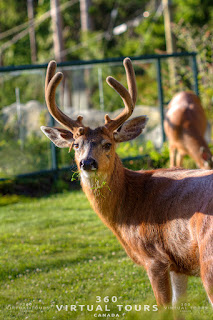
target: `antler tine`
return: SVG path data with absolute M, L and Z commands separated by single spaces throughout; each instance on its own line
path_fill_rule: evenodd
M 51 61 L 48 65 L 46 76 L 45 85 L 45 98 L 48 109 L 53 118 L 63 126 L 67 128 L 68 130 L 72 132 L 76 131 L 77 128 L 82 127 L 83 127 L 82 122 L 81 122 L 83 118 L 79 115 L 76 121 L 75 121 L 70 118 L 61 111 L 56 104 L 55 99 L 55 95 L 56 89 L 63 77 L 63 75 L 60 71 L 55 74 L 56 67 L 57 65 L 55 61 Z
M 130 117 L 133 112 L 135 106 L 137 95 L 137 89 L 136 84 L 135 75 L 131 60 L 128 58 L 126 58 L 123 63 L 125 68 L 127 80 L 127 81 L 129 92 L 122 84 L 112 77 L 107 77 L 106 81 L 114 90 L 118 92 L 124 102 L 125 108 L 115 119 L 111 120 L 107 114 L 105 117 L 105 125 L 108 129 L 113 131 L 114 130 L 120 126 Z
M 49 62 L 47 69 L 45 81 L 45 92 L 46 92 L 48 85 L 51 80 L 55 74 L 56 69 L 57 65 L 55 61 L 53 60 Z
M 123 63 L 126 71 L 127 81 L 129 92 L 133 102 L 134 107 L 137 99 L 137 88 L 135 74 L 133 66 L 131 61 L 130 58 L 126 58 Z

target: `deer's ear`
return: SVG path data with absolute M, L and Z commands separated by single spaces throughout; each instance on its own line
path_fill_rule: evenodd
M 119 128 L 115 131 L 114 132 L 114 138 L 116 142 L 122 142 L 131 140 L 139 136 L 145 127 L 148 120 L 148 117 L 146 116 L 140 116 L 127 121 Z
M 69 148 L 74 140 L 73 135 L 71 132 L 65 129 L 59 128 L 55 128 L 43 126 L 42 125 L 41 129 L 44 134 L 58 147 L 60 148 L 64 148 L 68 147 Z

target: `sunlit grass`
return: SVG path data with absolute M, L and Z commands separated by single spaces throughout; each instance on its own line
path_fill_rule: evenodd
M 0 280 L 1 285 L 0 294 L 0 319 L 14 319 L 18 320 L 29 319 L 63 319 L 96 319 L 95 314 L 111 314 L 108 318 L 128 320 L 151 319 L 172 319 L 172 311 L 144 311 L 144 305 L 149 305 L 151 310 L 156 303 L 145 271 L 131 262 L 115 237 L 103 224 L 92 210 L 82 191 L 61 194 L 41 199 L 30 199 L 22 198 L 19 203 L 16 198 L 2 200 L 3 205 L 0 209 L 0 261 L 1 265 Z M 188 305 L 181 307 L 185 309 L 186 319 L 211 319 L 212 313 L 200 280 L 192 277 L 189 282 L 188 298 L 183 301 Z M 104 311 L 105 304 L 110 311 L 97 312 L 85 310 L 87 305 L 93 305 L 94 309 L 100 304 Z M 131 306 L 134 310 L 135 306 L 141 305 L 142 311 L 126 311 L 124 306 Z M 117 297 L 117 302 L 106 302 L 108 298 L 103 301 L 104 297 Z M 76 306 L 76 311 L 70 311 L 70 305 Z M 68 311 L 60 306 L 68 305 Z M 100 296 L 102 300 L 99 304 L 97 296 Z M 85 305 L 82 312 L 79 305 Z M 122 305 L 121 312 L 116 305 Z M 119 317 L 113 317 L 113 315 L 118 313 Z

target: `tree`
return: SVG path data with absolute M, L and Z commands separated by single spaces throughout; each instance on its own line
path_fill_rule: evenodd
M 92 31 L 92 20 L 89 12 L 90 10 L 91 4 L 91 0 L 80 0 L 80 4 L 81 22 L 81 26 L 82 32 L 85 32 Z
M 31 55 L 31 59 L 32 63 L 36 63 L 37 59 L 36 46 L 35 29 L 34 24 L 34 15 L 33 0 L 27 0 L 28 17 L 29 21 L 29 31 L 30 41 Z
M 3 65 L 23 64 L 30 64 L 31 60 L 30 55 L 30 50 L 27 50 L 30 46 L 28 37 L 25 37 L 16 42 L 10 40 L 12 40 L 14 36 L 14 33 L 11 34 L 7 31 L 14 31 L 11 30 L 24 23 L 28 24 L 27 13 L 27 4 L 26 0 L 15 1 L 13 0 L 0 0 L 0 12 L 4 14 L 0 14 L 0 51 L 2 55 L 1 61 Z M 9 45 L 6 50 L 2 49 L 2 48 L 5 43 L 8 43 Z
M 68 4 L 67 8 L 61 11 L 63 23 L 64 52 L 68 60 L 73 59 L 80 59 L 101 58 L 124 55 L 136 55 L 149 53 L 153 53 L 157 50 L 166 50 L 165 44 L 164 29 L 162 14 L 156 14 L 156 10 L 162 1 L 132 0 L 121 1 L 107 0 L 94 0 L 88 10 L 93 24 L 93 30 L 89 32 L 87 40 L 81 38 L 80 1 L 60 0 L 60 5 Z M 182 17 L 185 22 L 193 26 L 200 26 L 207 24 L 212 25 L 213 17 L 212 0 L 196 0 L 192 1 L 178 0 L 173 0 L 174 6 L 174 21 L 177 23 Z M 27 13 L 27 0 L 0 0 L 0 11 L 5 13 L 0 16 L 0 46 L 13 39 L 14 34 L 1 39 L 1 34 L 18 26 L 28 22 Z M 51 19 L 48 18 L 40 24 L 35 25 L 37 52 L 37 62 L 45 62 L 54 57 L 54 53 L 51 30 Z M 17 41 L 2 52 L 2 58 L 4 65 L 19 64 L 27 64 L 31 62 L 30 46 L 30 42 L 27 32 L 26 36 Z M 34 0 L 35 21 L 50 10 L 50 0 Z M 128 22 L 137 18 L 141 19 L 138 26 L 128 26 L 127 31 L 119 35 L 114 35 L 112 31 L 114 27 Z M 143 11 L 149 11 L 149 16 L 143 18 Z M 113 18 L 112 11 L 117 12 L 117 15 Z M 110 33 L 110 38 L 106 35 Z
M 60 10 L 59 5 L 59 0 L 50 0 L 51 8 L 52 27 L 53 31 L 54 54 L 56 61 L 61 62 L 66 60 L 66 58 L 64 54 L 63 55 L 64 47 L 64 43 L 62 31 L 62 19 Z

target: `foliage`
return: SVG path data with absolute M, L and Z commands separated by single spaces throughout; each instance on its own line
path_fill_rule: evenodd
M 210 0 L 193 0 L 188 1 L 182 0 L 173 0 L 174 4 L 175 19 L 177 23 L 179 20 L 184 20 L 186 24 L 190 24 L 192 29 L 196 26 L 200 26 L 201 27 L 206 24 L 208 23 L 210 28 L 213 22 L 213 10 L 212 1 Z
M 89 76 L 84 86 L 89 90 L 90 94 L 90 105 L 94 108 L 100 110 L 100 96 L 98 80 L 98 73 L 101 68 L 101 76 L 103 88 L 104 106 L 104 111 L 111 112 L 123 107 L 123 102 L 119 95 L 114 92 L 104 79 L 106 79 L 108 75 L 113 74 L 114 79 L 115 78 L 125 86 L 127 87 L 126 75 L 123 66 L 109 63 L 108 65 L 103 65 L 95 66 L 88 70 Z M 138 90 L 137 105 L 156 106 L 158 103 L 157 89 L 157 85 L 155 71 L 155 64 L 152 62 L 134 61 L 134 67 L 136 76 L 137 88 Z
M 123 143 L 120 143 L 117 148 L 116 152 L 117 152 L 120 158 L 133 157 L 140 156 L 144 155 L 143 154 L 144 149 L 142 145 L 141 145 L 135 140 L 127 142 Z
M 49 152 L 50 148 L 46 141 L 35 135 L 26 137 L 24 142 L 18 138 L 13 131 L 9 136 L 8 130 L 1 133 L 1 138 L 0 151 L 3 156 L 0 159 L 0 172 L 1 178 L 13 176 L 14 175 L 43 170 L 44 168 L 48 168 L 49 158 Z
M 78 2 L 61 11 L 63 22 L 63 33 L 66 53 L 63 57 L 67 60 L 80 59 L 96 59 L 117 56 L 138 55 L 166 51 L 164 32 L 164 23 L 162 13 L 158 12 L 160 1 L 132 0 L 134 1 L 93 0 L 90 10 L 93 26 L 93 30 L 86 34 L 81 34 L 80 17 L 80 8 Z M 210 0 L 192 2 L 192 1 L 174 1 L 174 20 L 179 28 L 176 33 L 178 41 L 178 49 L 191 50 L 196 48 L 202 58 L 198 60 L 202 80 L 206 77 L 205 84 L 201 80 L 201 87 L 202 99 L 210 112 L 210 101 L 212 94 L 212 90 L 209 85 L 211 79 L 207 74 L 212 74 L 211 65 L 208 69 L 209 61 L 205 62 L 205 44 L 201 45 L 202 41 L 206 43 L 205 37 L 208 33 L 202 26 L 206 23 L 210 31 L 213 12 Z M 22 103 L 29 100 L 36 99 L 43 103 L 43 80 L 39 81 L 34 73 L 30 79 L 25 74 L 22 78 L 16 75 L 9 79 L 7 75 L 0 78 L 1 84 L 0 103 L 2 107 L 15 102 L 15 88 L 20 88 Z M 7 0 L 2 0 L 0 6 L 4 15 L 0 15 L 0 32 L 6 31 L 27 21 L 27 6 L 25 0 L 17 1 L 9 0 L 10 7 Z M 140 66 L 138 80 L 139 104 L 155 105 L 157 101 L 156 69 L 149 62 L 149 67 L 145 65 Z M 53 57 L 53 47 L 51 21 L 50 16 L 40 24 L 36 24 L 37 60 L 39 64 L 48 61 Z M 170 100 L 174 92 L 191 88 L 192 76 L 191 70 L 186 67 L 182 60 L 175 60 L 178 67 L 178 81 L 176 87 L 172 88 L 169 82 L 169 69 L 165 62 L 162 70 L 165 74 L 163 83 L 165 90 L 165 102 Z M 27 35 L 7 49 L 2 52 L 3 65 L 24 64 L 30 64 L 30 51 L 29 36 Z M 91 72 L 85 84 L 89 88 L 91 95 L 89 104 L 97 108 L 99 104 L 99 94 L 93 73 Z M 41 18 L 43 14 L 50 10 L 50 0 L 38 0 L 34 2 L 35 19 Z M 111 89 L 105 86 L 104 91 L 106 95 L 105 100 L 105 106 L 110 108 L 106 111 L 112 111 L 121 105 L 119 97 L 114 97 L 115 101 L 111 104 Z M 115 36 L 112 31 L 114 27 L 133 20 L 137 17 L 140 23 L 136 26 L 129 26 L 126 32 Z M 0 46 L 12 38 L 8 36 L 0 41 Z M 149 11 L 149 16 L 145 18 L 142 14 L 145 10 Z M 60 0 L 60 5 L 66 4 L 68 0 Z M 200 44 L 196 45 L 199 38 Z M 200 33 L 205 35 L 199 37 Z M 202 67 L 206 63 L 205 68 Z
M 190 90 L 194 91 L 194 77 L 193 72 L 192 57 L 180 57 L 182 58 L 178 58 L 166 59 L 162 61 L 162 80 L 164 92 L 164 103 L 167 104 L 177 92 Z M 170 61 L 172 61 L 172 62 L 175 67 L 175 81 L 171 81 Z M 186 51 L 185 49 L 184 52 Z
M 213 67 L 212 63 L 213 49 L 213 45 L 212 41 L 213 33 L 211 28 L 207 25 L 200 27 L 193 27 L 192 29 L 190 24 L 186 24 L 182 19 L 180 22 L 174 25 L 173 29 L 175 33 L 178 37 L 178 42 L 179 46 L 185 50 L 198 52 L 197 58 L 199 74 L 199 86 L 201 95 L 201 99 L 204 107 L 207 113 L 208 118 L 213 118 L 212 107 L 213 87 L 209 84 L 213 83 Z
M 0 206 L 21 201 L 24 199 L 47 196 L 47 195 L 59 193 L 69 190 L 78 190 L 80 186 L 79 181 L 71 182 L 73 174 L 76 170 L 76 167 L 66 169 L 62 169 L 56 173 L 56 171 L 44 172 L 37 174 L 26 176 L 10 177 L 12 178 L 0 181 Z
M 137 49 L 135 53 L 136 55 L 145 54 L 156 53 L 162 50 L 164 53 L 166 49 L 164 35 L 164 29 L 163 18 L 162 16 L 155 18 L 153 14 L 143 21 L 136 29 L 136 33 L 139 37 L 138 41 L 138 45 Z
M 15 1 L 13 0 L 0 0 L 0 12 L 5 14 L 0 14 L 0 32 L 6 31 L 22 23 L 27 21 L 27 8 L 26 4 L 27 4 L 26 0 Z M 24 37 L 4 51 L 3 50 L 3 55 L 0 59 L 2 58 L 4 65 L 12 65 L 17 64 L 17 65 L 30 63 L 29 37 Z M 5 40 L 0 40 L 0 46 L 10 39 L 8 36 Z
M 1 118 L 0 125 L 0 155 L 1 153 L 0 162 L 0 178 L 8 178 L 18 175 L 47 170 L 52 168 L 51 142 L 39 131 L 38 133 L 33 131 L 27 135 L 23 126 L 21 134 L 19 125 L 11 125 L 5 126 L 3 121 Z M 69 154 L 67 149 L 60 149 L 56 148 L 57 158 L 57 164 L 59 169 L 70 166 L 74 165 L 74 153 L 73 149 Z M 40 116 L 41 126 L 47 123 L 43 123 L 45 118 L 43 112 L 42 112 Z
M 22 104 L 26 103 L 31 100 L 36 100 L 43 104 L 44 102 L 44 71 L 38 70 L 35 72 L 31 71 L 25 71 L 17 72 L 16 74 L 12 73 L 4 73 L 0 79 L 1 90 L 0 93 L 0 108 L 10 105 L 16 101 L 16 88 L 18 88 L 20 93 L 21 101 Z
M 122 159 L 124 159 L 124 165 L 130 169 L 135 170 L 148 169 L 168 167 L 169 163 L 169 152 L 168 147 L 166 142 L 161 149 L 162 150 L 157 150 L 154 145 L 150 140 L 145 143 L 139 145 L 137 141 L 131 141 L 133 142 L 128 142 L 118 145 L 117 152 Z M 127 159 L 131 157 L 133 159 Z
M 151 160 L 151 167 L 156 168 L 162 168 L 168 165 L 169 155 L 169 151 L 167 143 L 164 143 L 164 144 L 161 149 L 162 150 L 156 150 L 156 148 L 154 146 L 153 142 L 149 141 L 148 141 L 144 149 L 144 153 L 149 155 L 149 156 Z
M 96 296 L 101 296 L 102 300 L 106 297 L 117 297 L 117 303 L 108 303 L 100 302 L 102 307 L 107 304 L 111 311 L 106 314 L 114 313 L 117 309 L 114 305 L 142 305 L 142 312 L 119 312 L 119 319 L 126 320 L 153 319 L 153 314 L 156 320 L 172 318 L 172 311 L 163 309 L 155 313 L 143 311 L 143 306 L 156 304 L 146 272 L 135 264 L 129 259 L 116 238 L 112 233 L 93 212 L 83 193 L 78 191 L 56 195 L 42 199 L 24 199 L 18 203 L 11 203 L 0 208 L 1 225 L 0 229 L 0 261 L 1 265 L 0 278 L 1 289 L 0 294 L 0 300 L 1 318 L 5 320 L 13 319 L 20 320 L 28 318 L 32 320 L 43 319 L 49 320 L 55 319 L 66 320 L 64 319 L 88 320 L 94 317 L 94 312 L 82 311 L 71 312 L 64 309 L 59 312 L 56 305 L 93 305 L 97 307 Z M 212 310 L 209 303 L 199 278 L 189 278 L 188 297 L 184 301 L 187 305 L 187 310 L 184 314 L 186 320 L 198 319 L 206 320 L 211 318 Z
M 90 9 L 90 14 L 93 26 L 93 30 L 87 35 L 81 34 L 80 17 L 80 7 L 78 1 L 73 5 L 68 6 L 66 10 L 62 10 L 63 28 L 63 33 L 66 53 L 64 57 L 68 60 L 77 59 L 81 58 L 86 59 L 109 57 L 115 56 L 138 55 L 148 53 L 153 53 L 157 50 L 165 50 L 164 29 L 163 16 L 157 13 L 156 9 L 160 5 L 160 1 L 134 0 L 123 1 L 105 0 L 93 0 Z M 174 0 L 174 18 L 176 23 L 182 18 L 185 22 L 195 26 L 201 26 L 208 23 L 211 26 L 213 14 L 211 0 L 207 0 L 203 1 L 199 0 L 193 1 Z M 0 32 L 7 31 L 16 26 L 27 22 L 27 2 L 24 0 L 17 1 L 11 0 L 1 0 L 0 9 L 5 14 L 0 16 Z M 36 38 L 38 62 L 45 62 L 53 58 L 53 43 L 52 38 L 51 17 L 36 25 Z M 23 64 L 30 64 L 30 47 L 29 36 L 27 35 L 4 50 L 2 56 L 4 65 Z M 35 19 L 41 18 L 43 14 L 50 10 L 50 0 L 35 0 L 34 5 Z M 112 31 L 114 27 L 126 23 L 135 19 L 139 18 L 140 22 L 137 27 L 129 26 L 125 33 L 118 35 L 114 35 Z M 12 36 L 8 36 L 0 41 L 0 46 L 11 39 Z M 145 18 L 142 14 L 145 10 L 149 11 L 149 16 Z M 60 6 L 68 1 L 66 0 L 60 0 Z M 81 41 L 86 42 L 82 47 Z

